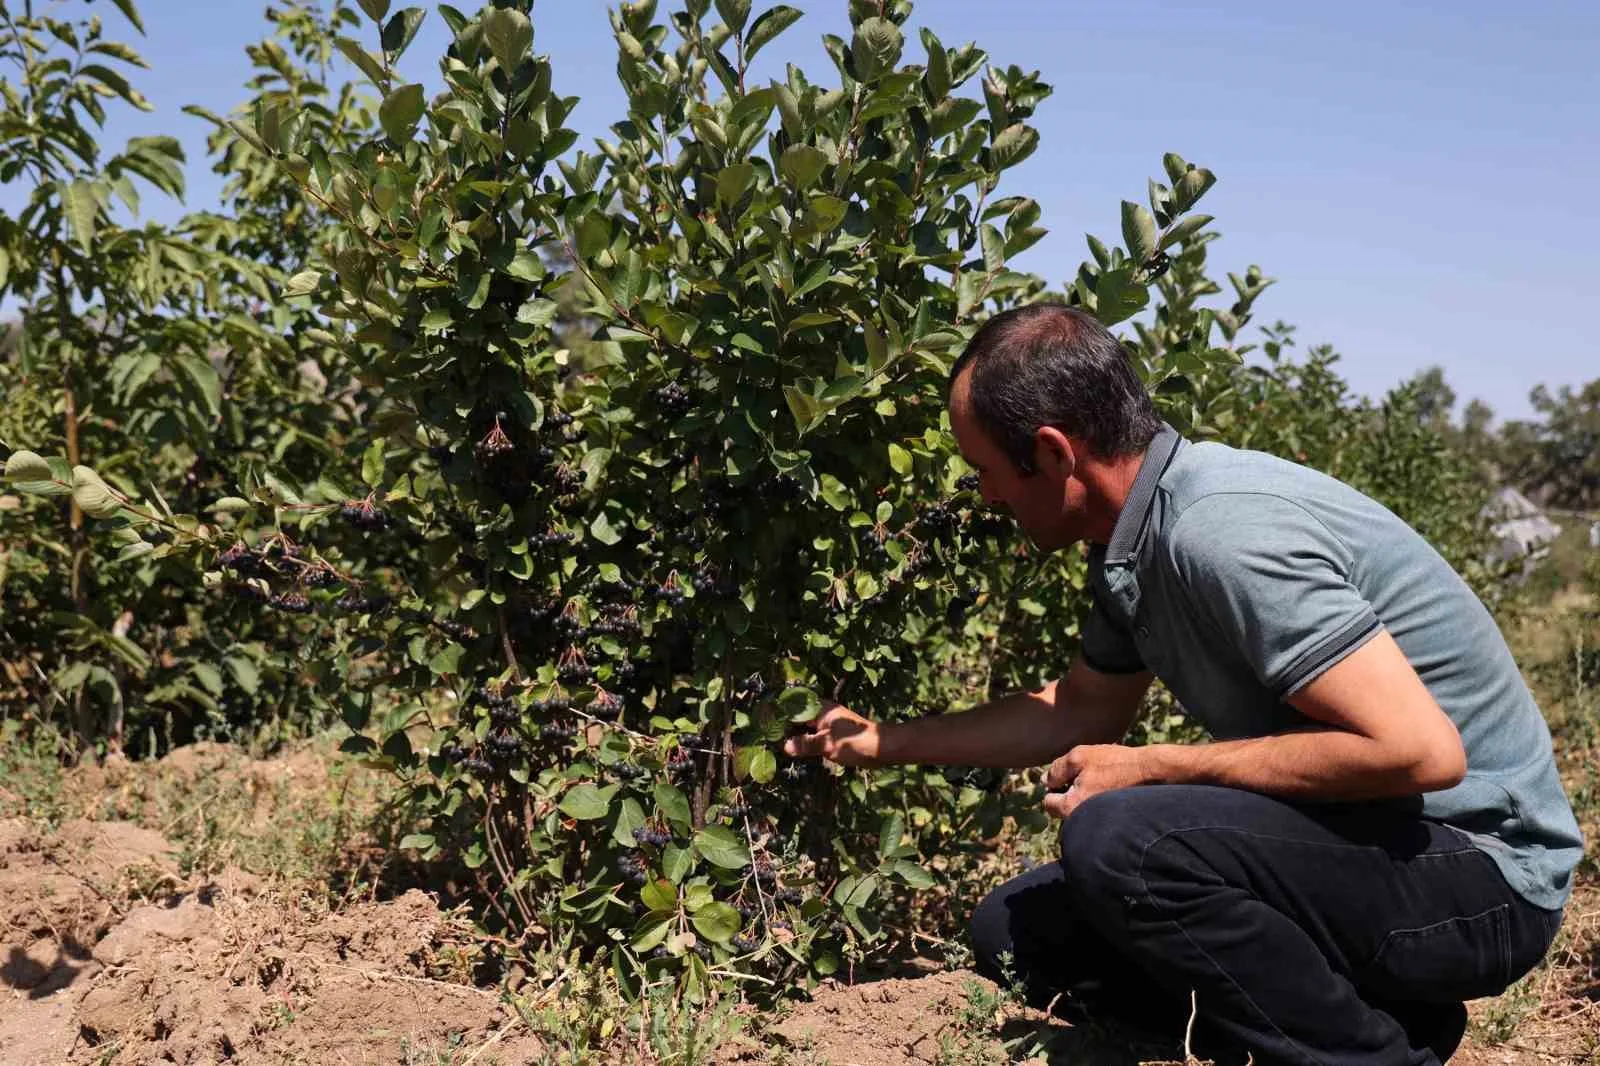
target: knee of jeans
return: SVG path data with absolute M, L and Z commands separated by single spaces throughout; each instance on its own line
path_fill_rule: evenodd
M 1099 909 L 1097 903 L 1122 899 L 1137 890 L 1141 857 L 1152 836 L 1147 796 L 1140 796 L 1141 789 L 1131 788 L 1100 794 L 1086 801 L 1067 817 L 1061 829 L 1061 859 L 1073 896 L 1091 913 Z
M 1013 950 L 1013 944 L 1010 926 L 1011 912 L 1001 891 L 995 890 L 986 895 L 975 909 L 968 923 L 969 933 L 974 953 L 975 967 L 982 976 L 998 982 L 1002 976 L 1001 956 Z

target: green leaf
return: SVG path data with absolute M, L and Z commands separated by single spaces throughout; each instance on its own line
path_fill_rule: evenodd
M 600 542 L 607 545 L 614 545 L 622 541 L 622 535 L 612 523 L 606 512 L 602 511 L 591 521 L 589 529 L 592 535 Z
M 906 860 L 897 860 L 892 867 L 892 872 L 911 888 L 918 889 L 929 889 L 934 887 L 937 883 L 934 877 L 922 867 Z
M 1101 274 L 1095 285 L 1096 302 L 1095 315 L 1103 324 L 1109 326 L 1125 320 L 1137 313 L 1147 304 L 1149 297 L 1147 286 L 1133 281 L 1133 268 L 1128 265 Z
M 777 770 L 776 757 L 769 748 L 761 747 L 756 750 L 749 762 L 748 771 L 750 778 L 759 784 L 766 784 L 772 782 Z
M 851 50 L 857 76 L 864 82 L 869 82 L 892 70 L 898 62 L 903 46 L 903 35 L 898 26 L 886 19 L 876 16 L 865 20 L 857 27 L 852 39 Z
M 739 932 L 741 921 L 738 912 L 729 904 L 719 901 L 705 905 L 692 914 L 691 922 L 698 934 L 717 943 L 725 943 Z
M 383 48 L 395 61 L 405 52 L 414 38 L 426 14 L 421 8 L 413 7 L 402 10 L 395 14 L 384 27 L 381 36 Z
M 665 817 L 672 821 L 687 826 L 691 820 L 689 802 L 683 792 L 671 785 L 664 782 L 657 782 L 653 789 L 653 796 L 658 808 Z
M 829 162 L 829 156 L 822 150 L 810 145 L 796 144 L 785 150 L 780 158 L 780 170 L 793 184 L 796 188 L 803 191 L 815 183 Z
M 460 644 L 449 642 L 429 660 L 428 665 L 431 672 L 436 675 L 455 675 L 458 671 L 460 661 L 465 652 L 465 648 Z
M 570 817 L 582 821 L 599 819 L 605 817 L 609 810 L 610 802 L 618 788 L 614 785 L 601 788 L 589 782 L 583 782 L 571 789 L 563 798 L 559 805 L 559 809 Z
M 389 77 L 380 61 L 365 49 L 357 42 L 347 38 L 340 37 L 335 40 L 336 47 L 376 85 L 381 86 L 389 82 Z
M 1019 123 L 1007 127 L 996 136 L 992 149 L 991 156 L 996 170 L 1003 170 L 1021 162 L 1030 156 L 1036 148 L 1039 140 L 1037 130 Z
M 482 16 L 484 37 L 501 68 L 509 77 L 529 52 L 533 38 L 533 28 L 528 16 L 519 11 L 509 8 L 497 8 L 486 11 Z
M 1172 192 L 1173 206 L 1176 212 L 1186 211 L 1194 205 L 1216 181 L 1214 174 L 1207 169 L 1196 167 L 1185 172 L 1181 178 L 1175 182 Z
M 894 812 L 885 816 L 879 828 L 879 840 L 878 851 L 880 858 L 887 858 L 898 849 L 905 830 L 905 819 L 899 812 Z
M 1162 235 L 1160 241 L 1160 248 L 1164 249 L 1188 240 L 1213 221 L 1213 216 L 1200 214 L 1186 217 L 1168 228 Z
M 433 847 L 435 843 L 435 838 L 433 834 L 425 833 L 414 833 L 404 836 L 399 842 L 398 847 L 402 850 L 426 850 Z
M 694 848 L 711 863 L 727 869 L 741 869 L 751 861 L 745 841 L 726 826 L 712 826 L 701 830 L 694 835 Z
M 98 221 L 99 202 L 94 189 L 94 183 L 84 178 L 70 182 L 60 181 L 56 183 L 62 202 L 62 209 L 73 235 L 84 252 L 90 252 Z
M 640 900 L 649 910 L 660 913 L 676 913 L 678 898 L 670 883 L 660 880 L 650 880 L 640 888 Z
M 281 294 L 284 298 L 290 298 L 307 295 L 316 290 L 320 283 L 323 275 L 320 271 L 308 269 L 299 272 L 290 277 L 284 285 Z
M 749 162 L 739 162 L 724 168 L 717 178 L 717 195 L 719 202 L 726 206 L 735 205 L 749 187 L 754 176 L 754 166 Z
M 123 504 L 93 470 L 85 466 L 75 466 L 72 471 L 73 479 L 73 499 L 80 509 L 89 516 L 102 519 L 113 517 L 122 509 Z
M 145 29 L 133 0 L 112 0 L 117 7 L 141 35 L 145 34 Z
M 1157 227 L 1153 215 L 1140 204 L 1132 201 L 1122 201 L 1122 235 L 1130 256 L 1137 264 L 1141 264 L 1153 254 L 1157 247 Z
M 381 22 L 388 12 L 390 0 L 358 0 L 360 7 L 374 22 Z
M 634 829 L 644 826 L 647 820 L 639 801 L 631 795 L 623 799 L 619 809 L 617 821 L 612 834 L 614 841 L 624 848 L 635 848 L 637 843 L 633 836 Z
M 802 12 L 786 5 L 779 4 L 760 15 L 751 27 L 745 41 L 745 57 L 748 62 L 761 48 L 802 17 Z
M 891 442 L 888 446 L 888 456 L 891 467 L 896 473 L 905 476 L 911 473 L 915 464 L 911 455 L 904 447 Z
M 17 450 L 6 461 L 4 471 L 5 479 L 12 481 L 48 481 L 52 479 L 52 473 L 48 462 L 42 457 L 30 451 Z
M 235 513 L 249 510 L 253 504 L 244 498 L 232 496 L 226 496 L 218 499 L 206 509 L 214 513 Z
M 384 456 L 385 450 L 383 441 L 379 439 L 372 442 L 365 451 L 362 461 L 362 480 L 367 486 L 376 488 L 382 479 L 384 467 Z
M 380 121 L 386 134 L 394 144 L 401 145 L 410 141 L 424 110 L 425 105 L 423 87 L 420 83 L 402 85 L 387 95 L 380 106 Z
M 150 553 L 155 550 L 155 545 L 141 540 L 127 545 L 120 550 L 115 558 L 116 562 L 125 562 Z
M 675 843 L 670 843 L 662 849 L 661 863 L 663 874 L 675 884 L 681 883 L 694 868 L 694 860 L 692 851 Z
M 169 366 L 198 392 L 208 414 L 214 418 L 220 416 L 222 384 L 218 372 L 209 360 L 193 353 L 185 353 L 172 360 Z
M 724 21 L 729 29 L 735 33 L 741 32 L 749 16 L 751 5 L 751 0 L 716 0 L 716 8 L 719 15 Z

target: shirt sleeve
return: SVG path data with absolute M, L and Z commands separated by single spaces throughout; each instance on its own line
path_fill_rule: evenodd
M 1350 580 L 1354 558 L 1347 545 L 1302 505 L 1280 496 L 1261 493 L 1223 493 L 1206 497 L 1190 506 L 1178 520 L 1168 541 L 1169 559 L 1196 612 L 1245 660 L 1263 686 L 1281 699 L 1299 690 L 1376 635 L 1383 628 L 1371 605 Z
M 1130 631 L 1115 620 L 1096 594 L 1093 598 L 1092 606 L 1081 632 L 1080 655 L 1089 667 L 1102 674 L 1132 674 L 1142 672 L 1146 667 Z

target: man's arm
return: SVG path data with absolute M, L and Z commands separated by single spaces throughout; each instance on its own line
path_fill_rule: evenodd
M 1090 668 L 1081 658 L 1075 661 L 1065 678 L 1032 692 L 1017 693 L 963 712 L 881 725 L 871 722 L 834 703 L 813 724 L 813 733 L 787 740 L 784 751 L 793 756 L 821 756 L 846 765 L 943 764 L 1005 768 L 1040 766 L 1076 744 L 1112 744 L 1121 739 L 1131 724 L 1151 680 L 1150 672 L 1125 675 L 1105 674 Z
M 1467 758 L 1457 729 L 1435 701 L 1391 635 L 1383 630 L 1287 699 L 1288 703 L 1319 724 L 1299 730 L 1260 738 L 1195 745 L 1153 745 L 1142 748 L 1082 746 L 1055 761 L 1047 775 L 1047 788 L 1070 790 L 1047 798 L 1046 809 L 1065 816 L 1091 796 L 1118 788 L 1155 783 L 1213 784 L 1311 802 L 1340 802 L 1400 797 L 1449 788 L 1463 780 Z

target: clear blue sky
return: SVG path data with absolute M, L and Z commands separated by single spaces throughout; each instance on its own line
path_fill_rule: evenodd
M 1529 388 L 1600 378 L 1600 336 L 1582 311 L 1600 298 L 1600 4 L 1590 0 L 1344 0 L 1338 3 L 1273 3 L 1262 0 L 1059 2 L 1052 0 L 921 0 L 913 19 L 953 45 L 976 39 L 998 64 L 1040 70 L 1057 89 L 1035 118 L 1042 144 L 1002 190 L 1037 197 L 1050 235 L 1016 264 L 1061 284 L 1084 258 L 1084 231 L 1116 237 L 1120 199 L 1143 199 L 1146 177 L 1160 174 L 1160 154 L 1171 149 L 1215 171 L 1220 180 L 1202 204 L 1225 238 L 1211 247 L 1218 272 L 1257 263 L 1280 282 L 1260 300 L 1258 323 L 1280 318 L 1298 325 L 1301 344 L 1327 341 L 1342 351 L 1344 372 L 1360 392 L 1377 393 L 1426 365 L 1439 363 L 1462 398 L 1482 397 L 1504 418 L 1526 415 Z M 189 102 L 225 112 L 243 99 L 244 45 L 263 34 L 260 0 L 139 0 L 149 37 L 136 43 L 153 66 L 135 80 L 156 106 L 153 116 L 117 112 L 106 139 L 151 132 L 177 133 L 190 151 L 190 207 L 211 206 L 218 186 L 203 160 L 206 126 L 178 111 Z M 600 0 L 543 0 L 535 6 L 535 49 L 551 56 L 558 92 L 583 98 L 571 122 L 587 140 L 623 116 L 606 7 Z M 846 33 L 845 0 L 789 0 L 807 15 L 760 57 L 769 74 L 792 60 L 821 80 L 831 69 L 819 42 L 822 32 Z M 414 79 L 431 82 L 448 32 L 430 3 L 427 19 L 403 66 Z M 0 209 L 14 210 L 22 190 L 0 188 Z M 145 209 L 159 219 L 177 214 L 150 196 Z M 907 59 L 918 61 L 922 48 L 910 34 Z M 117 23 L 110 3 L 92 8 Z

